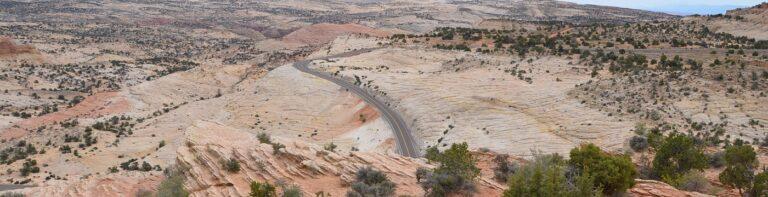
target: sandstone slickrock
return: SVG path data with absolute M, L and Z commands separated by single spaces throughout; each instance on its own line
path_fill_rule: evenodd
M 397 186 L 397 194 L 418 196 L 424 193 L 416 181 L 415 172 L 418 167 L 433 167 L 421 159 L 407 158 L 391 153 L 351 152 L 347 154 L 341 154 L 324 150 L 318 146 L 290 139 L 273 137 L 272 142 L 286 145 L 276 153 L 270 145 L 259 143 L 254 134 L 209 122 L 199 122 L 199 129 L 192 129 L 185 132 L 190 143 L 178 149 L 178 164 L 189 169 L 187 185 L 195 196 L 243 196 L 248 194 L 250 181 L 291 184 L 299 185 L 307 196 L 322 191 L 335 196 L 343 196 L 354 179 L 356 170 L 369 166 L 385 173 Z M 501 185 L 482 177 L 478 186 L 482 195 L 497 196 L 502 189 Z M 230 173 L 222 168 L 222 161 L 228 159 L 236 159 L 241 166 L 240 173 Z
M 325 61 L 315 61 L 315 67 L 352 79 L 358 76 L 361 84 L 386 98 L 401 111 L 406 119 L 415 129 L 414 134 L 424 145 L 444 147 L 452 143 L 468 142 L 472 148 L 488 148 L 494 151 L 519 156 L 530 156 L 532 150 L 566 155 L 571 148 L 581 143 L 592 142 L 610 150 L 622 149 L 627 138 L 631 136 L 631 129 L 634 123 L 609 116 L 568 97 L 566 93 L 579 84 L 590 80 L 589 74 L 583 71 L 584 67 L 562 58 L 546 57 L 529 61 L 499 56 L 439 51 L 431 49 L 387 48 L 356 56 Z M 512 69 L 526 71 L 525 77 L 531 78 L 532 84 L 506 72 Z
M 20 193 L 29 196 L 56 196 L 67 197 L 90 196 L 103 196 L 126 197 L 132 197 L 143 191 L 152 191 L 164 178 L 160 172 L 151 174 L 149 173 L 130 172 L 128 173 L 113 174 L 96 177 L 92 177 L 79 180 L 57 180 L 48 182 L 39 186 L 9 191 L 13 193 Z
M 647 180 L 636 179 L 636 185 L 628 191 L 630 196 L 641 197 L 707 197 L 712 195 L 703 194 L 695 192 L 682 191 L 675 188 L 665 183 L 659 181 Z

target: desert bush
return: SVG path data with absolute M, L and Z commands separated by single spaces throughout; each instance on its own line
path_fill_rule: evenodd
M 658 179 L 657 175 L 654 172 L 652 168 L 652 166 L 646 164 L 642 164 L 637 166 L 638 174 L 640 179 Z
M 509 177 L 510 176 L 517 170 L 518 166 L 509 162 L 508 159 L 509 156 L 505 154 L 501 154 L 496 156 L 493 161 L 496 163 L 496 167 L 494 169 L 494 177 L 497 181 L 501 182 L 506 183 Z
M 670 136 L 666 137 L 656 150 L 657 151 L 653 161 L 653 172 L 664 181 L 671 184 L 678 183 L 682 175 L 683 175 L 691 170 L 703 170 L 707 165 L 707 159 L 700 147 L 696 146 L 692 138 L 682 134 L 671 134 Z
M 755 175 L 752 188 L 750 188 L 750 192 L 749 190 L 751 196 L 768 196 L 768 172 L 764 171 Z
M 635 124 L 635 128 L 634 130 L 635 134 L 640 135 L 645 135 L 647 131 L 647 129 L 644 123 L 637 123 Z
M 620 195 L 634 185 L 634 179 L 638 174 L 630 158 L 625 155 L 613 155 L 603 151 L 594 144 L 584 144 L 571 150 L 569 161 L 556 154 L 544 155 L 535 155 L 533 161 L 518 168 L 508 180 L 509 187 L 504 193 L 504 197 L 535 196 L 601 196 L 605 194 L 610 195 Z
M 139 170 L 144 171 L 148 171 L 152 170 L 152 168 L 151 164 L 147 163 L 149 162 L 143 161 L 142 164 L 141 169 Z
M 431 146 L 433 147 L 430 147 L 425 150 L 425 154 L 424 156 L 428 161 L 433 162 L 437 162 L 438 157 L 440 156 L 440 152 L 437 148 L 436 146 Z
M 679 183 L 677 183 L 676 187 L 683 190 L 704 193 L 708 192 L 711 186 L 708 180 L 703 176 L 701 172 L 694 171 L 690 171 L 682 176 Z
M 276 154 L 281 154 L 280 149 L 285 148 L 285 145 L 278 143 L 272 143 L 271 145 L 273 149 L 273 153 Z
M 652 129 L 651 131 L 646 134 L 646 138 L 650 146 L 650 147 L 657 148 L 662 144 L 665 138 L 664 137 L 662 133 L 657 129 Z
M 434 147 L 427 149 L 425 157 L 431 162 L 438 162 L 439 166 L 431 172 L 426 170 L 417 170 L 417 178 L 425 191 L 427 196 L 445 196 L 451 194 L 457 194 L 461 193 L 467 195 L 474 191 L 474 179 L 479 175 L 480 171 L 475 165 L 475 159 L 469 152 L 467 142 L 460 144 L 454 144 L 448 149 L 443 152 Z
M 726 166 L 730 166 L 741 165 L 751 167 L 755 167 L 758 163 L 756 156 L 756 153 L 751 145 L 735 145 L 734 146 L 730 146 L 726 148 L 724 158 L 725 156 Z
M 271 144 L 271 139 L 269 135 L 265 133 L 259 133 L 257 136 L 258 141 L 261 143 L 267 144 Z
M 420 183 L 421 187 L 425 190 L 426 196 L 435 197 L 439 197 L 453 195 L 458 194 L 468 196 L 475 191 L 475 187 L 473 182 L 461 176 L 455 174 L 451 174 L 434 172 L 428 172 L 423 175 L 422 181 Z
M 638 175 L 634 165 L 629 157 L 624 155 L 618 155 L 614 156 L 602 151 L 600 148 L 593 144 L 585 144 L 571 150 L 569 164 L 573 168 L 581 174 L 591 175 L 594 181 L 592 185 L 595 188 L 602 188 L 604 193 L 609 194 L 615 194 L 623 192 L 627 189 L 634 185 L 634 178 Z
M 356 175 L 356 182 L 353 183 L 350 191 L 346 192 L 348 197 L 373 197 L 394 196 L 395 190 L 396 185 L 388 179 L 388 177 L 383 173 L 379 171 L 373 169 L 369 167 L 359 169 Z
M 19 170 L 20 174 L 25 177 L 32 173 L 36 173 L 40 172 L 40 168 L 38 167 L 37 166 L 37 161 L 32 159 L 26 159 L 24 163 L 23 162 L 23 167 Z
M 165 172 L 166 179 L 161 182 L 157 189 L 157 197 L 184 197 L 189 196 L 189 192 L 184 188 L 185 177 L 183 176 L 183 172 L 188 171 L 182 167 L 178 166 L 173 166 L 165 169 L 164 174 Z
M 416 173 L 417 182 L 421 182 L 424 179 L 431 173 L 428 169 L 422 167 L 418 167 Z
M 151 197 L 155 196 L 153 192 L 149 190 L 141 189 L 139 189 L 136 194 L 135 196 L 138 197 Z
M 332 142 L 329 143 L 324 145 L 324 148 L 326 151 L 335 152 L 335 150 L 337 147 L 337 145 L 336 145 Z
M 249 196 L 252 197 L 276 197 L 276 187 L 268 183 L 262 183 L 254 181 L 252 181 L 250 185 L 250 191 Z
M 234 158 L 230 158 L 230 159 L 225 161 L 224 164 L 223 163 L 225 169 L 229 172 L 235 173 L 240 171 L 240 166 L 239 162 L 235 159 Z
M 448 149 L 443 152 L 438 154 L 434 160 L 440 163 L 439 167 L 434 170 L 438 174 L 451 174 L 460 176 L 465 179 L 471 181 L 475 179 L 480 173 L 480 169 L 475 166 L 475 160 L 473 156 L 469 152 L 467 143 L 463 143 L 459 144 L 454 144 Z
M 634 151 L 639 152 L 646 150 L 649 146 L 648 139 L 642 136 L 633 136 L 630 140 L 630 146 Z
M 565 169 L 565 163 L 562 157 L 558 155 L 542 155 L 536 157 L 533 162 L 522 166 L 509 179 L 508 183 L 509 187 L 503 194 L 504 197 L 537 196 L 565 196 L 568 191 L 567 185 L 568 187 Z
M 556 154 L 548 155 L 536 155 L 532 162 L 521 166 L 509 179 L 508 183 L 509 187 L 503 194 L 504 197 L 523 197 L 534 196 L 538 197 L 555 196 L 600 196 L 601 192 L 600 188 L 593 188 L 594 179 L 591 175 L 570 173 L 566 161 L 560 156 Z M 569 173 L 571 177 L 568 177 Z
M 282 197 L 301 197 L 303 196 L 303 192 L 300 187 L 299 187 L 295 185 L 289 185 L 291 186 L 287 186 L 283 187 L 283 190 Z
M 724 166 L 726 161 L 725 160 L 725 154 L 723 151 L 719 151 L 708 155 L 708 162 L 710 167 L 715 168 L 719 168 Z
M 726 148 L 725 153 L 726 169 L 718 175 L 719 180 L 724 184 L 738 189 L 739 194 L 743 194 L 743 190 L 751 187 L 754 176 L 754 167 L 756 167 L 758 163 L 756 156 L 756 154 L 750 145 L 734 145 Z

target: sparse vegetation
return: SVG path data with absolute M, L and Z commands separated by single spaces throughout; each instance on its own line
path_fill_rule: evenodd
M 226 160 L 223 165 L 226 170 L 231 173 L 236 173 L 240 171 L 240 166 L 239 162 L 235 159 L 233 158 L 229 158 L 231 159 Z
M 324 148 L 326 151 L 335 152 L 335 151 L 337 147 L 338 146 L 333 143 L 334 142 L 330 142 L 326 144 L 325 143 Z
M 24 163 L 23 162 L 23 167 L 19 170 L 20 174 L 25 177 L 33 173 L 39 173 L 40 171 L 39 167 L 37 167 L 37 161 L 32 159 L 26 159 Z
M 732 145 L 734 146 L 727 147 L 725 153 L 725 161 L 726 167 L 724 171 L 720 173 L 719 178 L 720 182 L 731 187 L 738 189 L 740 195 L 743 195 L 744 191 L 749 189 L 752 185 L 752 182 L 754 178 L 754 168 L 758 165 L 756 154 L 751 146 L 747 145 Z
M 260 143 L 271 144 L 272 142 L 271 143 L 271 138 L 268 134 L 264 133 L 260 133 L 257 135 L 257 139 L 258 139 Z
M 755 175 L 752 187 L 749 190 L 749 194 L 752 196 L 763 196 L 768 195 L 768 172 L 764 171 Z
M 180 166 L 174 166 L 165 169 L 164 173 L 166 178 L 160 184 L 157 189 L 157 197 L 185 197 L 189 196 L 189 192 L 184 188 L 184 184 L 185 178 L 183 174 L 187 170 Z
M 425 156 L 429 161 L 439 163 L 439 167 L 431 171 L 425 170 L 417 171 L 417 178 L 428 196 L 445 196 L 451 194 L 468 194 L 474 192 L 475 187 L 473 181 L 479 175 L 480 171 L 475 165 L 475 159 L 469 152 L 467 143 L 454 144 L 448 149 L 442 152 L 435 147 L 429 148 Z
M 634 179 L 638 174 L 628 156 L 608 154 L 593 144 L 585 144 L 571 150 L 569 161 L 556 154 L 545 155 L 536 154 L 531 162 L 521 166 L 510 178 L 508 182 L 510 188 L 503 193 L 507 197 L 526 196 L 583 196 L 620 195 L 634 184 Z
M 281 153 L 281 149 L 285 148 L 285 145 L 278 143 L 274 143 L 270 144 L 272 145 L 274 155 L 275 154 L 279 154 Z
M 508 179 L 511 175 L 515 173 L 518 168 L 518 166 L 508 161 L 509 156 L 504 154 L 501 154 L 496 156 L 493 161 L 494 161 L 496 165 L 494 169 L 494 178 L 498 181 L 504 183 L 506 183 Z
M 396 186 L 393 182 L 391 182 L 385 174 L 379 171 L 373 169 L 369 167 L 365 167 L 357 171 L 356 177 L 356 181 L 351 185 L 351 189 L 347 193 L 347 197 L 379 197 L 394 196 L 395 192 Z
M 0 160 L 6 184 L 44 184 L 50 180 L 73 181 L 136 174 L 150 176 L 177 153 L 180 164 L 219 168 L 225 176 L 234 176 L 252 167 L 263 173 L 289 160 L 289 175 L 321 173 L 336 175 L 362 163 L 368 149 L 389 145 L 379 123 L 392 119 L 392 114 L 358 111 L 344 115 L 349 110 L 361 110 L 357 100 L 338 100 L 358 91 L 330 91 L 283 65 L 308 61 L 312 69 L 360 86 L 394 109 L 408 113 L 402 119 L 418 133 L 415 146 L 427 145 L 425 157 L 434 168 L 419 168 L 415 175 L 426 196 L 469 196 L 475 193 L 479 178 L 482 165 L 485 175 L 510 186 L 503 196 L 619 196 L 634 184 L 636 178 L 661 180 L 679 189 L 714 194 L 726 188 L 746 196 L 768 196 L 768 172 L 760 172 L 757 155 L 763 155 L 768 144 L 764 111 L 768 96 L 768 70 L 766 66 L 768 42 L 748 32 L 729 30 L 728 25 L 742 27 L 761 23 L 767 4 L 723 14 L 680 18 L 663 14 L 626 9 L 546 2 L 441 1 L 425 4 L 406 1 L 388 2 L 312 2 L 312 10 L 294 2 L 187 3 L 179 6 L 157 1 L 117 1 L 95 5 L 55 1 L 1 2 L 3 18 L 13 19 L 0 25 L 0 85 L 3 135 Z M 361 168 L 347 196 L 394 196 L 396 185 L 383 172 L 370 168 Z M 208 138 L 197 134 L 216 135 L 216 127 L 206 128 L 209 122 L 257 133 L 258 142 L 219 142 L 225 147 L 259 152 L 255 154 L 220 155 L 211 150 L 199 151 L 214 139 L 232 139 L 228 130 L 221 131 L 222 138 Z M 140 196 L 188 196 L 183 173 L 209 173 L 172 167 L 156 190 L 138 190 Z M 300 186 L 286 186 L 281 179 L 293 177 L 274 177 L 251 184 L 251 196 L 302 196 Z M 558 155 L 535 153 L 530 163 L 505 155 L 536 147 L 547 153 L 561 152 L 563 144 L 597 142 L 574 147 L 567 159 Z M 338 135 L 360 125 L 375 135 Z M 198 188 L 227 188 L 242 182 L 218 182 Z M 350 59 L 321 55 L 360 51 Z M 259 158 L 268 143 L 274 155 Z M 546 10 L 545 16 L 533 16 L 529 10 Z M 304 153 L 317 150 L 317 142 L 324 150 L 310 155 Z M 634 135 L 625 135 L 634 122 Z M 488 166 L 488 155 L 498 154 Z M 405 32 L 381 37 L 393 30 Z M 316 167 L 311 159 L 324 159 Z M 480 153 L 470 153 L 469 143 Z M 113 17 L 110 10 L 125 12 Z M 713 181 L 712 172 L 723 172 Z M 95 161 L 100 168 L 86 168 Z M 570 16 L 551 14 L 567 11 Z M 299 142 L 306 139 L 311 149 Z M 298 162 L 305 167 L 290 167 Z M 246 98 L 238 92 L 250 92 Z
M 594 178 L 586 174 L 567 177 L 567 162 L 560 156 L 555 154 L 549 155 L 541 155 L 539 154 L 529 163 L 520 167 L 509 179 L 509 188 L 503 192 L 503 197 L 552 196 L 599 196 L 602 191 L 598 188 L 593 188 L 592 184 Z
M 250 191 L 249 196 L 252 197 L 276 197 L 277 195 L 276 191 L 276 187 L 268 183 L 264 183 L 253 181 L 250 185 Z
M 287 186 L 283 186 L 283 190 L 282 197 L 301 197 L 303 196 L 303 192 L 300 187 L 299 187 L 295 185 L 291 185 Z
M 643 151 L 647 149 L 648 149 L 649 145 L 647 138 L 642 136 L 633 136 L 630 140 L 630 146 L 634 151 L 639 152 Z
M 624 155 L 615 156 L 604 152 L 598 147 L 593 144 L 586 144 L 571 150 L 568 164 L 576 170 L 580 174 L 591 177 L 593 181 L 593 188 L 601 188 L 603 192 L 610 195 L 624 192 L 627 189 L 634 185 L 634 180 L 637 176 L 637 172 L 634 165 L 629 157 Z
M 702 173 L 697 171 L 689 171 L 682 176 L 679 181 L 677 188 L 688 191 L 691 191 L 703 193 L 708 193 L 711 187 L 711 185 L 708 180 L 704 177 Z
M 709 161 L 709 166 L 713 168 L 720 168 L 724 166 L 725 166 L 726 161 L 725 160 L 725 153 L 721 151 L 719 152 L 718 152 L 708 155 Z
M 707 158 L 704 154 L 699 146 L 694 143 L 694 139 L 682 134 L 671 134 L 670 136 L 666 137 L 657 149 L 653 162 L 653 170 L 656 176 L 665 182 L 678 187 L 683 184 L 683 176 L 693 170 L 701 170 L 707 167 Z

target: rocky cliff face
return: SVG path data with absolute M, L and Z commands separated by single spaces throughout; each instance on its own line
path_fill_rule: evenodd
M 356 152 L 341 154 L 325 150 L 321 147 L 300 141 L 273 137 L 271 142 L 283 144 L 284 148 L 275 151 L 270 144 L 259 142 L 256 135 L 212 122 L 199 122 L 196 130 L 188 130 L 185 134 L 187 142 L 177 150 L 176 165 L 185 170 L 185 187 L 192 196 L 247 196 L 250 191 L 249 185 L 251 181 L 266 182 L 279 185 L 296 185 L 308 196 L 321 192 L 335 196 L 344 196 L 354 180 L 357 170 L 364 167 L 370 167 L 383 172 L 397 185 L 397 195 L 422 196 L 423 191 L 417 182 L 415 175 L 416 169 L 421 167 L 430 168 L 435 166 L 429 164 L 423 159 L 409 158 L 390 153 Z M 58 181 L 35 187 L 12 191 L 32 196 L 132 196 L 145 191 L 153 192 L 163 178 L 160 172 L 133 172 L 105 175 L 97 175 L 79 180 Z M 504 189 L 503 185 L 492 181 L 490 175 L 479 178 L 477 183 L 478 195 L 485 196 L 499 196 Z M 240 172 L 230 172 L 223 167 L 223 161 L 235 159 L 240 165 Z
M 52 181 L 36 187 L 32 187 L 11 191 L 11 193 L 20 193 L 29 196 L 58 196 L 62 197 L 77 196 L 137 196 L 137 194 L 144 192 L 152 191 L 163 179 L 162 173 L 142 173 L 135 172 L 131 173 L 124 173 L 105 175 L 96 175 L 92 177 L 76 180 L 62 180 Z
M 297 185 L 308 195 L 312 195 L 318 192 L 323 192 L 336 196 L 343 196 L 353 181 L 357 170 L 368 166 L 386 173 L 390 180 L 397 184 L 397 194 L 419 196 L 424 194 L 416 181 L 415 173 L 417 168 L 422 167 L 428 168 L 433 167 L 422 159 L 408 158 L 389 153 L 351 152 L 347 154 L 338 154 L 304 142 L 279 138 L 273 138 L 271 143 L 280 143 L 286 146 L 276 151 L 271 145 L 259 142 L 252 134 L 220 126 L 218 130 L 200 130 L 187 132 L 189 143 L 178 149 L 178 165 L 188 169 L 186 184 L 193 196 L 244 196 L 250 192 L 249 185 L 250 181 L 269 182 L 275 184 Z M 481 178 L 478 185 L 479 191 L 492 196 L 499 195 L 503 188 L 499 185 L 486 178 Z M 239 172 L 229 172 L 223 169 L 223 160 L 236 159 L 242 168 Z

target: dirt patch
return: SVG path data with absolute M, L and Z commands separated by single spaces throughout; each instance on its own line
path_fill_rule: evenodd
M 365 34 L 373 36 L 382 37 L 389 36 L 391 33 L 356 24 L 332 24 L 325 23 L 321 24 L 317 24 L 308 26 L 297 30 L 283 37 L 283 42 L 313 45 L 327 43 L 335 39 L 336 37 L 347 34 Z
M 103 92 L 87 97 L 79 104 L 67 109 L 37 117 L 30 118 L 19 122 L 4 131 L 0 135 L 0 139 L 11 139 L 21 137 L 37 128 L 44 125 L 52 124 L 72 118 L 95 118 L 103 116 L 127 111 L 130 107 L 130 103 L 124 98 L 119 96 L 118 92 Z
M 394 149 L 396 143 L 393 137 L 388 139 L 387 138 L 384 142 L 379 145 L 379 149 L 386 149 L 384 150 Z
M 21 54 L 33 53 L 37 53 L 37 51 L 30 45 L 16 45 L 11 38 L 0 37 L 0 56 L 11 56 Z
M 366 104 L 363 108 L 356 111 L 349 122 L 357 127 L 362 125 L 369 121 L 377 119 L 379 115 L 378 111 L 373 107 L 370 105 Z M 362 102 L 362 100 L 359 101 Z

